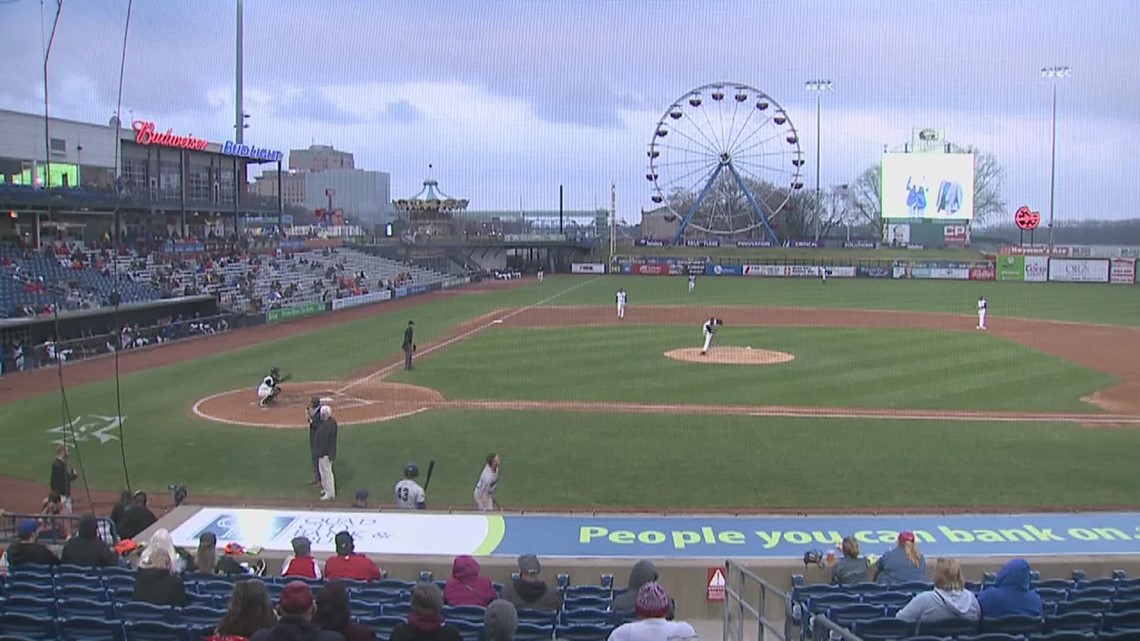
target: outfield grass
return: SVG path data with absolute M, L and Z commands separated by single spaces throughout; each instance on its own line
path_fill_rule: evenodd
M 1096 411 L 1078 399 L 1117 382 L 1112 377 L 983 333 L 842 328 L 750 327 L 722 329 L 716 344 L 772 349 L 795 354 L 796 361 L 773 366 L 719 365 L 680 362 L 663 356 L 667 349 L 701 346 L 699 327 L 634 325 L 526 330 L 492 328 L 435 354 L 413 372 L 400 372 L 390 380 L 430 386 L 450 398 L 520 399 L 692 403 L 727 405 L 781 405 L 1044 411 Z

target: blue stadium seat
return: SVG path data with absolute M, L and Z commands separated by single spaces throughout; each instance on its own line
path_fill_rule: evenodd
M 189 641 L 205 641 L 214 635 L 216 624 L 187 624 L 187 628 L 189 637 Z
M 1035 588 L 1035 590 L 1044 601 L 1058 601 L 1067 600 L 1068 596 L 1068 589 L 1064 588 L 1048 587 Z
M 6 582 L 5 589 L 6 596 L 32 596 L 49 599 L 54 597 L 54 585 L 49 577 L 46 581 L 38 580 L 30 581 L 23 577 L 13 577 Z
M 92 617 L 69 617 L 60 620 L 58 625 L 61 641 L 124 641 L 125 635 L 122 623 L 116 619 Z
M 414 588 L 416 584 L 413 582 L 394 579 L 383 579 L 379 581 L 363 587 L 377 588 L 410 592 Z
M 1102 612 L 1110 608 L 1110 604 L 1109 600 L 1097 598 L 1098 599 L 1081 599 L 1058 602 L 1056 606 L 1056 614 L 1060 615 L 1072 612 Z
M 0 634 L 21 636 L 33 639 L 55 639 L 58 634 L 54 618 L 48 618 L 16 612 L 6 612 L 0 615 Z
M 378 639 L 384 640 L 389 638 L 393 629 L 404 621 L 404 617 L 390 616 L 385 615 L 365 620 L 360 620 L 359 623 L 366 625 L 375 631 Z
M 1097 641 L 1140 641 L 1140 630 L 1134 629 L 1125 629 L 1123 630 L 1102 632 L 1096 637 Z
M 850 604 L 829 608 L 826 612 L 826 617 L 838 625 L 845 627 L 849 627 L 856 621 L 875 619 L 885 617 L 885 607 L 867 604 Z
M 101 568 L 100 574 L 105 580 L 110 577 L 125 576 L 133 578 L 134 572 L 131 568 L 120 566 L 112 566 Z
M 1122 629 L 1140 629 L 1140 610 L 1127 610 L 1129 611 L 1111 612 L 1104 614 L 1101 625 L 1101 629 L 1107 631 L 1114 631 Z
M 158 621 L 127 621 L 124 625 L 127 641 L 189 641 L 189 630 L 186 626 Z
M 608 609 L 612 603 L 612 599 L 607 597 L 593 596 L 573 596 L 567 595 L 564 599 L 564 609 Z
M 1070 631 L 1060 631 L 1050 633 L 1031 635 L 1027 638 L 1027 641 L 1092 641 L 1097 636 L 1092 632 Z
M 380 615 L 387 617 L 397 617 L 402 620 L 407 617 L 411 610 L 410 603 L 404 602 L 406 603 L 388 604 L 381 605 Z
M 231 582 L 214 580 L 213 581 L 197 582 L 193 587 L 193 591 L 201 595 L 216 596 L 222 595 L 228 597 L 232 594 L 234 586 Z
M 870 594 L 864 594 L 862 598 L 862 602 L 874 605 L 891 606 L 901 607 L 907 604 L 914 596 L 909 593 L 894 591 L 883 591 Z
M 612 593 L 613 591 L 611 587 L 590 585 L 581 585 L 577 586 L 568 586 L 565 591 L 565 599 L 575 599 L 581 597 L 597 597 L 612 600 Z
M 608 626 L 611 621 L 611 614 L 608 610 L 592 608 L 582 608 L 584 609 L 563 610 L 561 617 L 562 624 L 569 626 L 595 626 L 599 625 Z
M 555 637 L 561 641 L 606 641 L 614 629 L 608 625 L 575 625 L 555 628 Z
M 150 621 L 168 622 L 172 623 L 177 620 L 177 613 L 172 607 L 156 605 L 144 602 L 131 601 L 116 605 L 116 613 L 125 622 Z
M 485 609 L 479 606 L 445 606 L 442 613 L 445 621 L 452 622 L 457 620 L 472 621 L 482 623 L 484 619 Z
M 381 604 L 377 602 L 366 601 L 362 600 L 352 599 L 350 602 L 350 616 L 354 619 L 358 620 L 363 619 L 367 619 L 381 615 Z
M 49 565 L 27 564 L 22 564 L 14 566 L 10 566 L 8 571 L 12 579 L 43 580 L 51 582 L 54 572 L 53 567 Z
M 982 635 L 993 633 L 1000 633 L 1014 635 L 1023 635 L 1039 633 L 1043 630 L 1044 621 L 1040 618 L 1028 616 L 1008 616 L 995 618 L 983 618 L 980 628 Z
M 384 604 L 391 604 L 406 602 L 410 596 L 406 593 L 399 590 L 392 590 L 380 588 L 365 588 L 353 591 L 349 594 L 353 600 L 358 599 Z
M 916 633 L 917 626 L 913 623 L 891 617 L 889 618 L 880 618 L 858 621 L 853 624 L 853 632 L 866 641 L 891 641 L 912 636 Z
M 0 605 L 0 612 L 7 613 L 16 613 L 49 618 L 55 617 L 57 613 L 55 601 L 51 598 L 21 594 L 16 594 L 6 598 Z
M 981 634 L 960 636 L 956 637 L 956 641 L 1024 641 L 1024 637 L 1020 635 L 1003 633 L 983 633 Z
M 461 636 L 464 641 L 477 641 L 483 629 L 483 625 L 482 621 L 476 622 L 470 620 L 456 619 L 448 619 L 447 623 L 457 628 Z
M 1030 587 L 1037 590 L 1042 589 L 1054 589 L 1069 590 L 1074 588 L 1075 584 L 1072 580 L 1060 579 L 1047 579 L 1033 582 Z
M 806 601 L 808 611 L 814 614 L 826 613 L 830 608 L 847 606 L 861 603 L 861 597 L 857 594 L 842 592 L 817 595 L 810 596 Z
M 75 586 L 99 588 L 103 588 L 102 579 L 99 574 L 91 573 L 85 573 L 67 572 L 59 571 L 55 577 L 55 583 L 57 588 L 65 586 Z M 67 566 L 70 567 L 79 567 L 77 566 Z
M 1079 611 L 1049 616 L 1045 618 L 1044 632 L 1067 631 L 1088 631 L 1095 632 L 1099 630 L 1102 615 L 1098 612 Z
M 524 623 L 543 626 L 552 626 L 559 612 L 544 610 L 522 608 L 517 610 L 518 618 L 520 626 Z
M 69 585 L 56 586 L 55 594 L 57 598 L 74 599 L 103 600 L 107 600 L 107 596 L 105 591 L 101 586 L 97 587 L 92 587 L 81 585 Z
M 57 602 L 57 612 L 59 617 L 66 618 L 94 618 L 111 619 L 116 618 L 113 606 L 109 601 L 74 598 L 59 598 Z
M 180 612 L 180 619 L 183 623 L 191 625 L 215 625 L 220 622 L 227 612 L 226 608 L 218 608 L 201 605 L 190 605 L 182 608 Z
M 1131 597 L 1127 598 L 1120 598 L 1114 599 L 1111 606 L 1111 610 L 1114 612 L 1124 612 L 1132 610 L 1140 610 L 1140 597 Z
M 523 623 L 520 619 L 515 636 L 515 641 L 547 641 L 553 638 L 554 624 L 548 624 L 544 625 L 532 623 Z
M 120 603 L 124 603 L 133 601 L 133 580 L 131 587 L 124 587 L 108 588 L 106 591 L 108 599 L 113 602 Z
M 134 580 L 134 576 L 113 575 L 105 575 L 102 579 L 102 583 L 105 590 L 115 590 L 124 588 L 133 590 Z
M 927 622 L 920 622 L 918 625 L 918 634 L 926 636 L 951 637 L 974 635 L 978 634 L 979 623 L 975 621 L 963 620 L 959 619 L 957 620 L 950 620 Z
M 1068 600 L 1095 599 L 1111 600 L 1116 594 L 1116 585 L 1086 585 L 1070 590 Z

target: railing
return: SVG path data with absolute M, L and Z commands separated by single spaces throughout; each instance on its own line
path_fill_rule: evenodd
M 789 641 L 787 632 L 782 622 L 776 622 L 768 617 L 767 612 L 771 598 L 782 605 L 788 602 L 788 594 L 737 563 L 727 560 L 725 566 L 725 595 L 723 613 L 723 641 L 744 641 L 748 625 L 756 621 L 756 641 L 765 641 L 767 633 L 771 632 L 778 641 Z
M 844 641 L 863 641 L 861 637 L 857 636 L 848 629 L 841 626 L 832 621 L 822 614 L 818 614 L 811 617 L 811 635 L 812 641 L 839 641 L 840 638 Z
M 69 537 L 78 531 L 78 524 L 83 515 L 58 515 L 0 512 L 0 540 L 13 541 L 17 539 L 18 527 L 24 520 L 33 519 L 39 523 L 39 531 L 37 539 L 41 542 L 55 544 L 62 544 Z M 99 538 L 105 543 L 112 546 L 118 543 L 120 539 L 114 524 L 109 518 L 97 517 L 97 530 Z

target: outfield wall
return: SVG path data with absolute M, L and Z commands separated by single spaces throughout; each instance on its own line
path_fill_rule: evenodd
M 465 276 L 425 285 L 389 288 L 375 292 L 337 299 L 329 302 L 312 301 L 268 310 L 265 314 L 266 323 L 276 323 L 364 305 L 374 304 L 459 286 L 471 283 L 471 277 Z

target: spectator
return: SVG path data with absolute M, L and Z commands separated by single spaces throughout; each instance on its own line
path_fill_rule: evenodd
M 518 622 L 517 610 L 514 605 L 501 599 L 496 599 L 487 606 L 484 615 L 484 631 L 487 641 L 513 641 L 517 630 Z
M 293 538 L 291 542 L 293 553 L 284 560 L 282 571 L 282 576 L 295 576 L 313 579 L 321 579 L 322 575 L 320 567 L 316 560 L 312 557 L 310 540 L 304 536 Z
M 161 551 L 166 553 L 171 561 L 171 571 L 179 575 L 188 567 L 193 567 L 194 559 L 186 551 L 176 547 L 168 530 L 164 529 L 159 529 L 154 532 L 142 551 L 139 561 L 139 567 L 147 567 L 151 566 L 150 558 Z
M 100 537 L 98 529 L 98 521 L 94 515 L 84 515 L 79 519 L 77 536 L 68 540 L 64 546 L 61 555 L 61 563 L 96 568 L 117 566 L 118 562 L 118 557 Z
M 843 557 L 832 567 L 831 578 L 831 584 L 843 586 L 867 581 L 870 568 L 868 560 L 860 555 L 860 545 L 855 538 L 850 536 L 843 539 L 841 546 Z
M 120 529 L 120 524 L 127 508 L 131 505 L 133 501 L 131 494 L 127 489 L 121 490 L 119 499 L 113 507 L 110 513 L 109 517 L 118 532 Z
M 335 479 L 333 471 L 333 463 L 336 459 L 337 449 L 337 433 L 338 427 L 336 419 L 332 417 L 332 409 L 327 405 L 322 405 L 319 410 L 322 421 L 315 435 L 315 453 L 318 458 L 318 466 L 320 474 L 322 491 L 320 501 L 328 501 L 335 498 Z
M 1043 607 L 1040 595 L 1035 591 L 1030 589 L 1030 566 L 1025 559 L 1012 559 L 1004 565 L 997 575 L 994 585 L 986 589 L 977 597 L 983 618 L 990 619 L 1008 616 L 1029 616 L 1039 618 L 1043 617 Z
M 316 613 L 313 620 L 321 629 L 339 633 L 348 641 L 374 641 L 376 637 L 375 632 L 369 627 L 351 620 L 349 595 L 344 583 L 339 581 L 334 581 L 324 585 L 318 592 L 316 596 Z
M 913 532 L 903 531 L 897 536 L 898 545 L 878 559 L 875 565 L 874 581 L 884 584 L 893 584 L 926 580 L 926 561 L 917 546 Z
M 37 537 L 44 539 L 63 540 L 68 539 L 68 524 L 65 518 L 65 509 L 62 497 L 58 492 L 52 491 L 44 501 L 41 510 L 43 525 Z
M 232 592 L 227 611 L 215 630 L 215 636 L 233 639 L 236 638 L 249 639 L 259 630 L 273 628 L 277 622 L 266 586 L 262 581 L 255 579 L 248 579 L 236 583 Z
M 69 450 L 66 444 L 57 445 L 56 456 L 52 463 L 50 479 L 50 490 L 59 494 L 63 501 L 64 514 L 72 515 L 71 484 L 78 476 L 74 469 L 68 467 Z
M 627 591 L 615 597 L 611 610 L 629 612 L 635 610 L 637 594 L 641 586 L 647 583 L 658 581 L 658 573 L 653 562 L 648 560 L 642 560 L 635 563 L 631 571 Z M 667 618 L 671 620 L 674 614 L 673 605 Z
M 637 621 L 623 624 L 615 629 L 609 636 L 609 641 L 638 641 L 656 639 L 667 640 L 695 640 L 699 638 L 690 624 L 684 622 L 670 621 L 666 619 L 673 607 L 673 601 L 662 586 L 655 581 L 646 583 L 637 590 L 635 610 L 638 617 Z
M 561 597 L 557 589 L 553 589 L 540 577 L 541 565 L 537 557 L 532 554 L 526 554 L 518 557 L 519 577 L 505 586 L 502 596 L 503 599 L 510 602 L 518 608 L 549 610 L 558 611 L 561 607 Z
M 391 633 L 388 641 L 462 641 L 458 629 L 453 625 L 445 624 L 442 616 L 443 598 L 441 590 L 435 583 L 418 583 L 411 592 L 411 611 L 408 616 L 406 622 L 398 624 Z
M 320 629 L 312 620 L 315 610 L 315 605 L 311 588 L 302 581 L 292 581 L 285 586 L 279 598 L 277 611 L 278 621 L 273 628 L 259 630 L 253 634 L 250 641 L 345 641 L 341 634 Z
M 59 565 L 60 561 L 52 551 L 37 540 L 39 525 L 38 521 L 34 519 L 26 519 L 20 522 L 17 531 L 18 540 L 9 546 L 6 555 L 8 567 L 14 567 L 22 565 Z
M 336 555 L 327 559 L 324 568 L 324 574 L 328 580 L 343 579 L 366 581 L 381 580 L 381 572 L 375 563 L 363 555 L 354 552 L 354 540 L 351 534 L 345 530 L 334 536 Z
M 147 505 L 147 496 L 145 492 L 139 491 L 134 494 L 130 505 L 125 510 L 122 518 L 118 526 L 120 537 L 133 539 L 155 523 L 157 522 L 157 518 Z
M 446 582 L 443 593 L 446 604 L 450 606 L 469 605 L 485 607 L 498 596 L 490 579 L 479 575 L 480 565 L 472 556 L 462 555 L 455 558 L 451 576 Z
M 166 549 L 151 550 L 135 574 L 135 583 L 132 598 L 136 601 L 140 601 L 160 605 L 183 607 L 189 604 L 181 576 L 172 572 L 172 557 Z
M 964 580 L 960 565 L 957 560 L 946 558 L 938 558 L 934 572 L 934 589 L 916 595 L 895 615 L 898 619 L 910 622 L 932 622 L 957 619 L 976 621 L 980 619 L 980 609 L 978 601 L 973 593 L 964 589 Z

